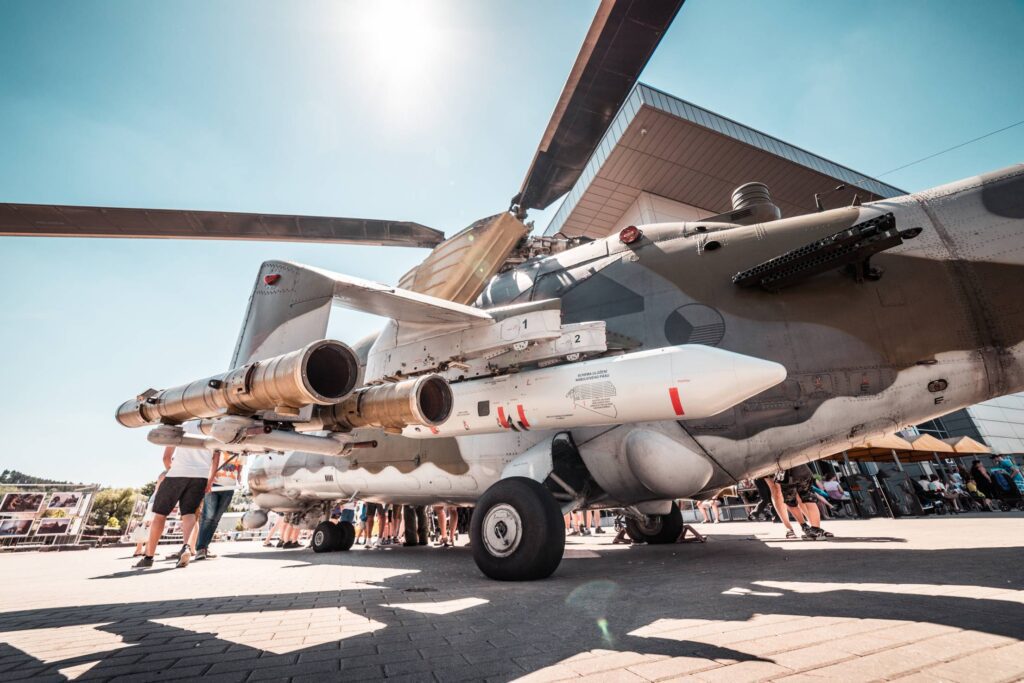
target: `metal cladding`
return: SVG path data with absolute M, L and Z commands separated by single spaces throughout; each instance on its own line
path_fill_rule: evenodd
M 458 383 L 451 385 L 455 400 L 451 418 L 443 424 L 428 430 L 411 426 L 403 431 L 404 436 L 416 438 L 552 429 L 571 429 L 577 427 L 654 421 L 699 419 L 717 414 L 785 380 L 787 370 L 778 363 L 702 345 L 686 344 Z
M 299 409 L 310 404 L 327 405 L 340 402 L 353 391 L 358 373 L 358 359 L 346 344 L 331 340 L 320 340 L 290 353 L 245 365 L 223 374 L 165 390 L 145 393 L 121 405 L 116 412 L 116 420 L 125 427 L 137 427 L 156 423 L 177 424 L 194 419 L 212 417 L 223 414 L 253 415 L 261 411 L 275 411 L 281 414 L 297 414 Z
M 410 425 L 433 428 L 445 422 L 451 414 L 454 401 L 451 387 L 445 379 L 437 375 L 427 375 L 413 379 L 360 389 L 339 404 L 316 408 L 311 422 L 295 425 L 298 429 L 306 431 L 322 430 L 343 431 L 361 427 L 378 427 L 387 431 L 398 432 Z

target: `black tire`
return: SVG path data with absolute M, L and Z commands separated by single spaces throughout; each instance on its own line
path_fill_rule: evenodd
M 328 521 L 324 521 L 317 525 L 314 531 L 311 539 L 310 546 L 315 553 L 321 553 L 334 551 L 341 545 L 343 534 L 342 529 L 337 525 Z
M 674 501 L 669 514 L 649 516 L 649 524 L 643 524 L 628 516 L 626 522 L 627 532 L 631 539 L 637 542 L 645 542 L 649 544 L 665 544 L 674 543 L 682 532 L 683 522 L 681 514 L 677 505 Z
M 479 569 L 489 578 L 506 581 L 527 581 L 548 578 L 557 568 L 564 554 L 565 538 L 561 510 L 554 498 L 539 482 L 523 477 L 511 477 L 497 482 L 485 491 L 478 501 L 471 519 L 470 534 L 473 557 Z
M 338 522 L 336 526 L 339 532 L 339 537 L 338 542 L 334 549 L 338 551 L 348 551 L 354 544 L 356 533 L 354 525 L 351 522 Z

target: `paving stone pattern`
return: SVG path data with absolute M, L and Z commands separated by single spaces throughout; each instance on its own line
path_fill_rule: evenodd
M 1024 677 L 1024 515 L 1005 514 L 906 520 L 843 521 L 830 525 L 838 538 L 828 542 L 785 541 L 780 525 L 745 523 L 706 525 L 709 543 L 656 546 L 612 546 L 610 536 L 570 539 L 563 564 L 549 581 L 501 584 L 481 577 L 467 549 L 402 548 L 317 555 L 308 550 L 265 549 L 256 544 L 214 544 L 221 556 L 180 570 L 161 560 L 153 570 L 134 572 L 126 549 L 0 555 L 0 680 L 154 680 L 255 681 L 266 680 L 527 681 L 730 681 L 1015 681 Z

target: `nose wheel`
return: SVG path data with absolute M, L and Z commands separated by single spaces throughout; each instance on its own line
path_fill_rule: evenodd
M 565 537 L 562 525 L 561 511 L 553 496 L 539 483 L 529 478 L 513 477 L 496 482 L 479 498 L 471 523 L 471 537 L 474 560 L 482 572 L 491 579 L 517 581 L 536 580 L 550 576 L 558 566 L 564 552 Z

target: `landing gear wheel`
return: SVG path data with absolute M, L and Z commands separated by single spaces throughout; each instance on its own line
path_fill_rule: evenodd
M 629 517 L 626 520 L 627 533 L 634 542 L 645 542 L 649 544 L 666 544 L 673 543 L 678 539 L 683 527 L 683 521 L 677 504 L 673 502 L 670 512 L 664 515 L 649 515 L 646 520 L 642 521 Z
M 334 549 L 340 551 L 348 551 L 354 544 L 356 533 L 353 523 L 343 521 L 336 524 L 340 534 L 339 541 Z
M 339 548 L 343 539 L 343 532 L 340 526 L 328 521 L 325 521 L 318 524 L 313 533 L 310 546 L 315 553 L 331 552 Z
M 539 482 L 523 477 L 513 477 L 495 482 L 479 499 L 471 519 L 470 537 L 474 560 L 481 571 L 489 578 L 508 581 L 523 581 L 543 579 L 551 575 L 559 565 L 564 552 L 565 538 L 561 511 L 553 496 Z

